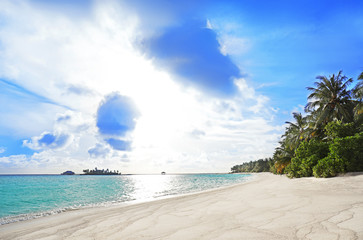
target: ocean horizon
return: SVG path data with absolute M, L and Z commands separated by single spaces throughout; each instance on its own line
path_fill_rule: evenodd
M 250 180 L 250 174 L 222 174 L 200 173 L 198 174 L 169 174 L 165 175 L 149 174 L 99 175 L 66 175 L 44 174 L 12 174 L 0 175 L 0 194 L 2 197 L 0 204 L 0 225 L 56 214 L 70 210 L 93 207 L 107 206 L 115 204 L 148 201 L 160 198 L 204 191 L 236 184 Z

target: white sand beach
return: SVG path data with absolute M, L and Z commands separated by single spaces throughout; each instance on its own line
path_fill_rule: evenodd
M 363 239 L 363 174 L 324 179 L 308 178 L 292 179 L 267 173 L 257 174 L 253 181 L 226 188 L 190 195 L 125 206 L 104 207 L 72 211 L 37 219 L 0 226 L 0 239 L 120 239 L 124 240 L 129 239 L 209 239 L 304 239 Z

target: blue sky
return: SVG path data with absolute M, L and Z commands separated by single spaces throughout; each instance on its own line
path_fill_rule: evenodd
M 305 87 L 312 86 L 317 75 L 329 75 L 342 70 L 344 74 L 355 79 L 363 69 L 363 21 L 361 1 L 145 1 L 66 1 L 20 0 L 0 2 L 0 109 L 2 117 L 0 121 L 0 173 L 57 173 L 67 170 L 81 171 L 93 167 L 114 169 L 130 173 L 187 172 L 226 172 L 235 164 L 271 156 L 284 129 L 284 121 L 291 120 L 292 112 L 303 111 L 308 93 Z

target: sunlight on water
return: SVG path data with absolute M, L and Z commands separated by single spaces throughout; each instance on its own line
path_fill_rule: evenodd
M 0 224 L 2 224 L 57 213 L 71 209 L 75 209 L 84 207 L 101 206 L 137 200 L 138 201 L 143 201 L 160 197 L 189 193 L 225 186 L 242 182 L 248 180 L 248 175 L 222 174 L 192 174 L 190 175 L 132 175 L 110 176 L 82 176 L 78 175 L 68 176 L 52 175 L 54 176 L 22 176 L 18 175 L 10 176 L 0 176 Z
M 170 185 L 172 176 L 162 175 L 140 175 L 132 178 L 132 179 L 134 186 L 134 190 L 132 194 L 133 198 L 139 200 L 148 199 L 153 197 L 162 196 L 162 194 L 166 189 L 170 189 Z

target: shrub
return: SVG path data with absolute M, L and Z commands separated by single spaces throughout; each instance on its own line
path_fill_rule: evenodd
M 300 159 L 296 158 L 293 158 L 291 162 L 285 169 L 286 172 L 288 177 L 290 178 L 297 177 L 301 177 L 300 173 L 301 167 L 301 163 Z
M 327 124 L 324 129 L 328 139 L 332 140 L 336 138 L 341 138 L 349 136 L 353 136 L 357 131 L 357 129 L 355 127 L 353 122 L 344 124 L 340 121 L 332 121 Z
M 337 158 L 341 159 L 345 162 L 347 171 L 352 172 L 359 171 L 363 171 L 363 132 L 362 132 L 355 135 L 342 138 L 338 138 L 334 139 L 334 141 L 330 146 L 330 154 L 332 158 Z
M 313 175 L 316 177 L 325 177 L 323 178 L 329 177 L 333 177 L 337 175 L 339 173 L 344 173 L 345 171 L 345 165 L 346 165 L 342 159 L 338 158 L 333 158 L 329 156 L 318 161 L 317 165 L 313 167 Z
M 299 147 L 295 150 L 295 157 L 291 161 L 291 165 L 287 166 L 286 170 L 288 177 L 305 177 L 312 176 L 313 172 L 313 167 L 317 164 L 319 160 L 327 156 L 329 152 L 329 147 L 328 143 L 314 140 L 309 141 L 301 143 Z
M 355 135 L 342 138 L 337 138 L 330 144 L 329 148 L 330 152 L 328 157 L 321 159 L 318 163 L 313 169 L 313 173 L 315 177 L 331 177 L 335 176 L 339 173 L 363 171 L 363 133 L 359 133 Z

